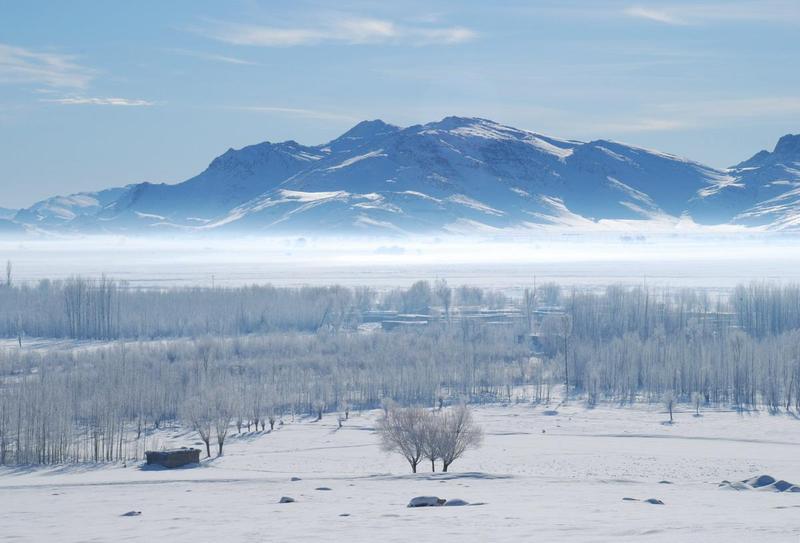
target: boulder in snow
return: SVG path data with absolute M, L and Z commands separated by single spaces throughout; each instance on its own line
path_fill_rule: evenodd
M 741 481 L 744 483 L 754 488 L 759 488 L 771 485 L 776 482 L 776 479 L 769 475 L 762 475 L 754 477 Z
M 412 499 L 409 503 L 407 507 L 424 507 L 441 506 L 447 503 L 445 499 L 432 496 L 419 496 Z

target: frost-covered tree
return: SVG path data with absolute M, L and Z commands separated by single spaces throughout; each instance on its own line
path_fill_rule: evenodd
M 445 279 L 438 279 L 434 285 L 434 293 L 438 303 L 442 306 L 445 316 L 445 318 L 449 323 L 450 319 L 450 313 L 452 302 L 452 290 Z
M 425 452 L 426 427 L 428 414 L 423 408 L 395 408 L 389 410 L 387 414 L 378 421 L 377 430 L 381 439 L 382 448 L 388 452 L 396 452 L 402 455 L 410 465 L 412 472 L 416 473 L 419 464 Z
M 474 421 L 469 407 L 462 404 L 439 413 L 435 416 L 438 429 L 435 433 L 437 456 L 442 460 L 442 471 L 447 472 L 451 464 L 458 459 L 469 449 L 479 447 L 483 439 L 483 433 L 481 429 Z
M 700 409 L 702 404 L 702 400 L 703 396 L 698 392 L 692 392 L 692 402 L 694 406 L 695 410 L 695 416 L 700 417 Z
M 209 398 L 206 396 L 200 397 L 196 396 L 187 399 L 184 409 L 184 415 L 194 430 L 198 432 L 200 438 L 205 445 L 207 455 L 210 459 L 210 443 L 212 436 L 212 429 L 216 420 L 214 410 Z

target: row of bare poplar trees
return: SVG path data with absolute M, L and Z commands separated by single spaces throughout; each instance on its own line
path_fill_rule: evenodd
M 159 427 L 177 424 L 199 431 L 210 455 L 212 441 L 220 453 L 229 429 L 264 428 L 282 415 L 335 411 L 347 406 L 371 408 L 390 398 L 402 406 L 434 406 L 443 402 L 548 401 L 557 385 L 566 385 L 569 395 L 595 403 L 607 399 L 627 402 L 660 400 L 668 392 L 680 403 L 700 397 L 703 403 L 747 408 L 800 409 L 800 330 L 792 324 L 796 287 L 758 284 L 720 295 L 701 290 L 610 287 L 602 290 L 561 289 L 554 285 L 541 286 L 517 302 L 521 318 L 501 324 L 446 318 L 422 328 L 365 334 L 343 326 L 296 327 L 299 315 L 329 314 L 330 296 L 353 296 L 358 289 L 231 289 L 142 292 L 143 301 L 165 297 L 148 310 L 155 320 L 171 323 L 183 311 L 188 322 L 196 322 L 196 313 L 210 315 L 226 296 L 252 297 L 254 307 L 276 300 L 262 309 L 284 324 L 265 334 L 202 335 L 192 338 L 103 342 L 64 349 L 5 348 L 0 350 L 0 464 L 119 460 L 140 457 L 144 449 L 158 445 Z M 431 311 L 446 311 L 442 302 L 448 287 L 440 282 L 392 291 L 386 295 L 410 306 L 427 302 Z M 464 299 L 498 304 L 499 296 L 458 288 L 448 303 L 448 313 Z M 527 335 L 533 329 L 541 345 L 532 350 Z M 373 293 L 368 307 L 381 307 L 381 293 Z M 190 300 L 197 295 L 195 302 L 178 302 L 159 316 L 167 301 Z M 1 289 L 7 297 L 25 290 L 14 286 Z

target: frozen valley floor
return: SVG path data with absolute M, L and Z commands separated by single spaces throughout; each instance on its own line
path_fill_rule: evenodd
M 662 424 L 668 417 L 659 406 L 587 408 L 575 400 L 566 406 L 485 406 L 474 411 L 486 434 L 484 446 L 456 462 L 448 474 L 430 474 L 428 465 L 413 476 L 401 457 L 381 452 L 373 427 L 379 412 L 354 413 L 340 430 L 333 414 L 318 422 L 296 419 L 271 432 L 234 435 L 221 458 L 205 461 L 198 468 L 156 471 L 142 470 L 139 463 L 0 469 L 0 541 L 495 541 L 743 541 L 796 542 L 800 536 L 800 495 L 759 490 L 736 491 L 717 488 L 722 480 L 739 480 L 761 473 L 800 483 L 800 422 L 791 415 L 710 410 L 697 418 L 689 411 L 677 413 L 675 425 Z M 405 505 L 417 495 L 432 495 L 484 505 L 411 509 Z M 153 442 L 166 446 L 195 444 L 195 435 L 166 430 Z M 664 506 L 623 499 L 662 499 Z M 281 496 L 295 497 L 296 503 L 278 504 Z M 131 510 L 143 512 L 138 517 L 121 516 Z

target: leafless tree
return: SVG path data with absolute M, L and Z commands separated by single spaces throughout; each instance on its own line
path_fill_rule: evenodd
M 672 390 L 668 390 L 663 394 L 662 400 L 666 409 L 668 410 L 670 419 L 669 420 L 670 423 L 673 423 L 673 412 L 675 401 L 675 395 Z
M 483 439 L 483 433 L 481 429 L 474 421 L 470 410 L 466 405 L 462 404 L 437 415 L 440 429 L 436 432 L 438 455 L 442 462 L 442 471 L 447 472 L 451 464 L 465 453 L 468 449 L 480 446 Z
M 452 290 L 448 285 L 446 279 L 438 279 L 434 285 L 434 294 L 441 305 L 444 311 L 447 322 L 450 322 L 450 312 L 452 301 Z
M 210 459 L 210 442 L 212 435 L 212 429 L 215 419 L 212 407 L 206 398 L 196 396 L 188 399 L 184 408 L 184 415 L 190 423 L 192 428 L 197 431 L 206 448 L 207 455 Z
M 386 451 L 400 453 L 410 465 L 412 472 L 416 473 L 419 464 L 424 455 L 425 439 L 426 435 L 425 428 L 428 414 L 425 410 L 418 408 L 396 408 L 388 411 L 387 416 L 383 416 L 376 427 L 381 438 L 382 448 Z
M 432 413 L 427 413 L 422 430 L 424 434 L 423 441 L 423 455 L 431 464 L 431 473 L 436 471 L 435 462 L 440 459 L 442 438 L 440 434 L 443 430 L 440 414 L 441 408 L 438 412 Z
M 222 456 L 223 452 L 223 446 L 226 438 L 233 418 L 232 399 L 228 390 L 216 390 L 213 417 L 214 427 L 216 432 L 218 448 L 218 456 Z
M 533 331 L 533 322 L 534 312 L 536 308 L 536 292 L 535 279 L 533 289 L 525 288 L 523 295 L 523 310 L 526 322 L 526 332 L 529 333 Z
M 703 395 L 698 392 L 692 392 L 692 401 L 695 408 L 695 416 L 700 417 L 700 408 L 702 403 Z

